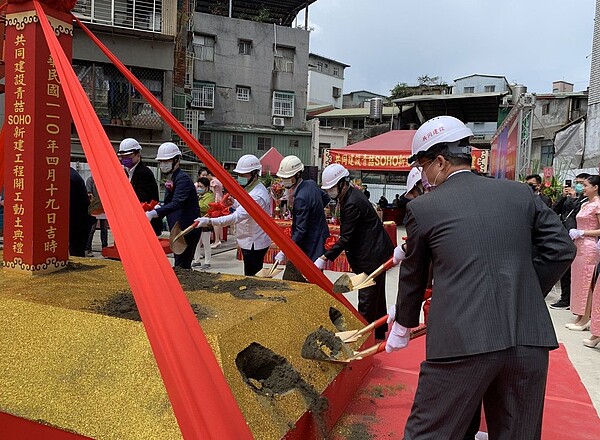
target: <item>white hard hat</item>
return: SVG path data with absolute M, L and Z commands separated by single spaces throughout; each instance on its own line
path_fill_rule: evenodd
M 178 146 L 172 142 L 165 142 L 159 146 L 157 153 L 156 159 L 154 159 L 158 161 L 163 160 L 168 160 L 173 158 L 182 154 Z
M 293 155 L 290 155 L 283 158 L 280 164 L 279 169 L 276 175 L 281 178 L 290 178 L 294 176 L 299 172 L 304 171 L 304 165 L 298 157 Z
M 132 138 L 126 138 L 121 141 L 119 148 L 118 155 L 127 154 L 143 149 L 139 143 L 136 139 Z
M 349 172 L 346 168 L 339 164 L 335 163 L 329 165 L 323 170 L 322 175 L 322 189 L 329 189 L 336 185 L 342 178 L 349 176 Z
M 407 180 L 406 189 L 406 193 L 410 192 L 421 179 L 421 170 L 418 168 L 413 168 L 409 173 Z
M 439 116 L 426 121 L 416 132 L 413 138 L 412 145 L 412 155 L 409 159 L 409 163 L 415 160 L 418 153 L 427 151 L 432 147 L 441 143 L 448 143 L 457 142 L 473 135 L 472 131 L 461 121 L 455 117 L 447 116 Z
M 256 156 L 249 154 L 240 157 L 233 172 L 240 174 L 245 174 L 255 170 L 259 171 L 260 176 L 262 171 L 262 166 L 259 160 Z

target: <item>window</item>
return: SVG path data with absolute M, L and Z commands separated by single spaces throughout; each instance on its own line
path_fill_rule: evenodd
M 168 21 L 160 18 L 168 14 L 163 13 L 163 0 L 158 0 L 154 1 L 144 0 L 116 1 L 111 2 L 106 0 L 100 1 L 78 0 L 72 11 L 84 22 L 95 23 L 129 29 L 138 29 L 158 33 L 165 33 L 170 35 L 174 35 L 174 30 Z M 170 4 L 166 3 L 166 8 L 170 8 Z
M 184 126 L 189 133 L 196 139 L 198 138 L 198 130 L 199 110 L 194 110 L 186 109 L 185 116 Z
M 463 93 L 474 93 L 474 87 L 472 86 L 470 87 L 464 87 L 463 89 Z
M 335 67 L 333 69 L 333 76 L 338 77 L 339 77 L 339 68 Z
M 268 137 L 258 137 L 258 142 L 257 146 L 258 150 L 267 150 L 271 148 L 272 143 L 272 139 Z
M 248 40 L 243 40 L 239 39 L 238 44 L 239 54 L 246 55 L 250 55 L 251 53 L 252 41 Z
M 543 166 L 552 166 L 554 155 L 553 146 L 551 145 L 542 145 L 541 148 L 541 152 L 540 165 Z
M 193 38 L 193 48 L 196 59 L 202 61 L 209 61 L 214 62 L 214 48 L 216 40 L 214 36 L 205 35 L 201 35 L 195 34 Z
M 210 147 L 212 142 L 212 132 L 200 131 L 198 137 L 200 144 L 206 148 Z
M 250 101 L 250 90 L 252 90 L 248 87 L 241 86 L 237 86 L 236 89 L 236 96 L 238 101 Z
M 280 92 L 276 91 L 273 93 L 272 114 L 273 116 L 290 117 L 294 117 L 294 94 L 287 92 Z
M 280 72 L 286 72 L 293 73 L 294 69 L 294 61 L 295 49 L 281 46 L 276 46 L 274 57 L 274 70 Z
M 317 70 L 318 72 L 322 72 L 323 68 L 323 63 L 321 62 L 317 62 Z
M 493 92 L 495 92 L 495 85 L 486 85 L 488 86 L 484 86 L 484 92 L 488 93 Z
M 333 86 L 332 89 L 332 97 L 335 98 L 340 98 L 341 96 L 341 88 L 340 88 Z
M 357 119 L 352 121 L 352 128 L 355 129 L 364 129 L 365 127 L 364 119 Z
M 188 89 L 192 88 L 193 82 L 193 76 L 194 58 L 194 54 L 189 52 L 188 52 L 186 56 L 186 64 L 185 79 L 185 83 L 184 88 Z
M 202 84 L 200 85 L 196 85 L 192 90 L 192 100 L 191 107 L 210 108 L 214 108 L 214 98 L 215 84 Z
M 548 102 L 542 104 L 542 115 L 547 115 L 550 111 L 550 103 Z
M 290 139 L 289 142 L 289 147 L 292 148 L 299 148 L 299 140 L 297 139 Z
M 230 138 L 230 148 L 233 149 L 242 149 L 243 147 L 243 135 L 236 134 L 232 134 Z

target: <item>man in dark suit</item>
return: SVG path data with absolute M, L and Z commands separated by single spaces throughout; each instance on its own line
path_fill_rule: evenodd
M 159 201 L 159 194 L 158 185 L 153 173 L 143 162 L 141 154 L 142 147 L 136 139 L 132 138 L 125 138 L 120 144 L 118 154 L 121 163 L 125 168 L 135 193 L 141 203 L 146 202 Z M 162 221 L 157 218 L 150 221 L 156 236 L 161 235 L 162 231 Z
M 88 208 L 90 204 L 84 180 L 74 168 L 70 166 L 70 188 L 69 211 L 69 254 L 72 256 L 85 257 L 85 250 L 89 232 L 93 219 L 88 212 Z
M 290 191 L 291 196 L 288 201 L 292 215 L 292 239 L 309 258 L 313 261 L 323 254 L 325 241 L 329 235 L 324 209 L 330 200 L 326 193 L 319 188 L 314 180 L 303 180 L 301 176 L 304 166 L 298 157 L 291 155 L 283 158 L 277 174 L 282 180 L 283 185 Z M 302 282 L 306 281 L 300 272 L 289 260 L 282 279 Z M 281 250 L 274 258 L 281 263 L 285 256 Z
M 419 324 L 419 315 L 428 276 L 428 262 L 433 264 L 434 290 L 429 314 L 426 359 L 421 365 L 418 388 L 404 434 L 405 440 L 450 439 L 462 438 L 477 407 L 483 398 L 490 438 L 540 440 L 549 351 L 558 346 L 553 327 L 544 298 L 575 257 L 576 249 L 558 218 L 527 186 L 516 182 L 483 178 L 470 172 L 471 161 L 468 139 L 473 133 L 460 121 L 446 115 L 426 122 L 417 131 L 413 140 L 413 159 L 422 169 L 422 180 L 432 191 L 408 203 L 406 256 L 400 268 L 395 320 L 389 334 L 386 350 L 391 351 L 406 347 L 409 339 L 409 329 Z
M 394 249 L 393 244 L 371 204 L 363 193 L 350 185 L 349 171 L 339 164 L 331 164 L 323 170 L 322 179 L 322 187 L 331 199 L 337 199 L 340 206 L 340 236 L 338 241 L 320 257 L 313 261 L 319 269 L 323 270 L 327 261 L 334 261 L 343 250 L 354 273 L 371 273 L 392 256 Z M 385 296 L 386 273 L 384 272 L 374 279 L 375 285 L 358 290 L 358 310 L 365 319 L 370 323 L 387 314 L 386 295 Z M 383 340 L 387 331 L 387 324 L 375 329 L 375 338 Z
M 173 142 L 166 142 L 159 147 L 156 158 L 163 176 L 168 178 L 165 184 L 166 191 L 164 204 L 146 213 L 148 220 L 156 218 L 161 219 L 166 216 L 169 227 L 171 230 L 178 221 L 182 231 L 189 226 L 200 216 L 200 212 L 196 189 L 190 176 L 179 168 L 181 152 Z M 197 244 L 200 238 L 201 229 L 195 228 L 185 236 L 187 247 L 182 254 L 174 256 L 174 268 L 190 269 Z
M 542 177 L 538 174 L 533 174 L 526 177 L 525 181 L 531 188 L 534 193 L 538 195 L 546 206 L 551 207 L 552 203 L 550 198 L 546 196 L 541 192 L 542 184 Z

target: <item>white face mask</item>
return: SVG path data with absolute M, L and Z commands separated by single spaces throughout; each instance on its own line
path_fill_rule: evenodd
M 159 163 L 159 167 L 162 173 L 165 174 L 170 174 L 172 171 L 173 166 L 172 162 L 168 161 L 170 162 L 161 162 Z
M 282 183 L 285 188 L 289 189 L 294 186 L 295 182 L 294 183 L 294 178 L 289 178 L 285 179 L 286 178 L 282 179 Z

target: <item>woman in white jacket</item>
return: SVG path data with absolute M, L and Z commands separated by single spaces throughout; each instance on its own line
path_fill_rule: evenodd
M 271 243 L 269 236 L 261 229 L 244 208 L 237 201 L 232 205 L 235 210 L 232 214 L 215 218 L 204 217 L 196 219 L 199 227 L 236 225 L 236 236 L 238 244 L 242 252 L 244 264 L 244 275 L 253 277 L 263 266 L 263 261 Z M 233 171 L 239 175 L 239 182 L 253 199 L 268 213 L 270 209 L 270 197 L 266 188 L 259 179 L 263 167 L 256 156 L 248 154 L 241 157 L 238 161 L 236 167 Z

